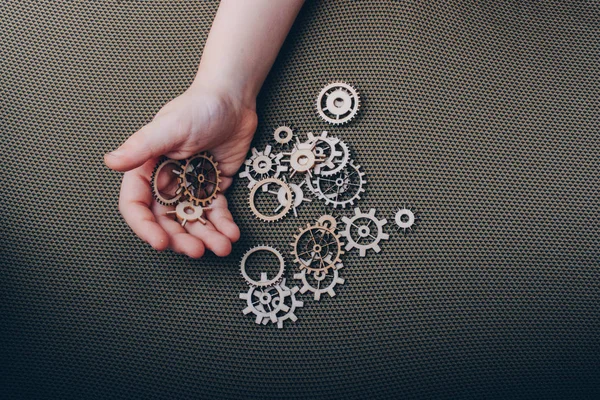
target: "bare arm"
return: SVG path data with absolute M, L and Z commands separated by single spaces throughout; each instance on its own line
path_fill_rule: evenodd
M 158 158 L 162 155 L 177 159 L 183 159 L 201 151 L 210 151 L 219 163 L 224 177 L 222 187 L 226 189 L 245 158 L 257 125 L 256 108 L 256 97 L 303 2 L 298 0 L 222 0 L 209 35 L 195 80 L 188 90 L 164 106 L 150 123 L 135 133 L 115 151 L 104 156 L 107 166 L 118 171 L 125 171 L 121 188 L 119 208 L 125 220 L 137 235 L 158 250 L 169 248 L 194 258 L 201 257 L 207 248 L 220 256 L 229 255 L 233 243 L 239 238 L 240 232 L 230 213 L 224 195 L 215 199 L 207 216 L 208 224 L 192 223 L 183 227 L 165 215 L 172 207 L 163 206 L 154 201 L 150 187 L 150 176 Z

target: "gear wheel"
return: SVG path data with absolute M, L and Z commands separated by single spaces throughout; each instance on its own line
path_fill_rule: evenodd
M 294 198 L 290 187 L 283 181 L 276 178 L 268 178 L 258 182 L 257 184 L 253 186 L 250 192 L 249 199 L 250 207 L 252 211 L 257 218 L 267 222 L 272 222 L 280 219 L 284 217 L 292 207 Z M 270 215 L 266 215 L 259 211 L 257 207 L 256 208 L 255 198 L 259 188 L 264 188 L 261 190 L 275 195 L 279 198 L 279 189 L 276 191 L 270 191 L 269 187 L 272 183 L 283 189 L 284 193 L 283 197 L 286 201 L 285 205 L 274 210 L 278 214 Z
M 291 295 L 291 291 L 285 286 L 278 285 L 269 287 L 252 287 L 246 292 L 239 294 L 239 298 L 246 301 L 247 306 L 243 311 L 244 316 L 252 312 L 256 317 L 255 322 L 258 324 L 266 324 L 269 322 L 278 323 L 278 314 L 287 313 L 291 310 L 290 306 L 285 304 L 285 298 Z
M 204 208 L 189 201 L 183 201 L 176 205 L 175 210 L 167 211 L 166 214 L 175 214 L 178 220 L 181 221 L 181 226 L 184 227 L 187 222 L 191 222 L 198 221 L 205 225 L 207 222 L 203 217 L 205 210 L 209 210 L 211 208 Z
M 314 294 L 314 300 L 319 301 L 322 295 L 327 293 L 330 297 L 334 297 L 336 294 L 334 289 L 336 285 L 340 285 L 345 283 L 345 280 L 339 276 L 339 270 L 343 268 L 343 263 L 338 263 L 330 271 L 324 272 L 315 272 L 311 274 L 307 273 L 306 269 L 294 275 L 294 279 L 302 281 L 303 286 L 300 289 L 300 293 L 304 294 L 309 291 Z M 309 282 L 309 279 L 315 282 Z
M 337 222 L 336 218 L 331 215 L 322 215 L 317 221 L 319 224 L 331 230 L 331 231 L 335 231 L 337 227 Z
M 314 171 L 317 175 L 321 174 L 324 169 L 328 171 L 335 169 L 336 165 L 335 160 L 344 157 L 342 151 L 335 149 L 340 140 L 335 137 L 328 137 L 328 132 L 324 131 L 318 136 L 316 136 L 310 132 L 307 133 L 308 143 L 314 143 L 314 150 L 315 155 L 324 160 L 314 165 Z
M 358 111 L 360 106 L 360 100 L 358 92 L 351 86 L 342 82 L 335 82 L 324 87 L 318 96 L 316 104 L 318 114 L 327 122 L 331 124 L 342 124 L 348 122 L 354 118 Z
M 315 167 L 315 173 L 324 177 L 331 176 L 343 170 L 348 164 L 350 160 L 350 151 L 347 145 L 342 141 L 336 138 L 335 139 L 336 143 L 334 149 L 339 148 L 339 150 L 333 150 L 337 156 L 332 161 L 333 167 L 328 166 L 327 165 L 328 169 L 324 169 L 325 163 L 319 164 Z
M 380 220 L 375 217 L 376 211 L 373 207 L 368 213 L 363 213 L 357 206 L 354 217 L 350 218 L 343 216 L 342 220 L 345 224 L 345 230 L 339 234 L 347 239 L 347 243 L 344 250 L 348 251 L 357 248 L 361 257 L 365 257 L 367 250 L 372 249 L 377 253 L 381 250 L 379 246 L 380 240 L 389 240 L 389 235 L 383 231 L 383 227 L 387 224 L 387 219 Z M 353 228 L 355 228 L 355 235 L 353 235 Z M 375 236 L 373 233 L 374 227 L 376 232 Z
M 284 315 L 278 316 L 277 325 L 278 329 L 282 329 L 286 320 L 290 320 L 293 322 L 297 322 L 297 316 L 294 314 L 297 308 L 303 307 L 304 302 L 296 299 L 296 295 L 300 289 L 296 286 L 290 289 L 285 284 L 287 280 L 283 279 L 279 286 L 285 291 L 289 291 L 290 295 L 284 298 L 284 303 L 290 308 Z M 276 300 L 275 303 L 276 303 L 281 300 Z
M 302 187 L 305 183 L 305 181 L 303 181 L 298 184 L 292 183 L 287 183 L 284 177 L 283 181 L 286 182 L 292 192 L 293 196 L 292 209 L 294 216 L 297 217 L 298 216 L 297 209 L 303 202 L 311 202 L 311 199 L 305 197 Z M 279 203 L 279 207 L 275 209 L 275 213 L 284 207 L 285 207 L 288 202 L 286 191 L 284 187 L 280 187 L 277 193 Z
M 205 152 L 191 157 L 187 161 L 180 175 L 179 180 L 180 185 L 183 189 L 183 193 L 185 197 L 196 205 L 206 206 L 211 203 L 221 190 L 219 185 L 221 184 L 220 172 L 218 168 L 218 164 L 209 153 Z
M 407 230 L 411 230 L 416 221 L 416 218 L 414 212 L 407 208 L 403 207 L 395 214 L 394 220 L 398 227 L 406 232 Z
M 245 161 L 245 170 L 239 173 L 239 177 L 249 179 L 248 188 L 253 188 L 258 181 L 268 178 L 278 178 L 282 172 L 288 171 L 288 166 L 282 166 L 281 161 L 283 157 L 283 154 L 273 154 L 271 146 L 267 145 L 263 151 L 259 152 L 256 148 L 252 148 L 252 156 Z
M 312 272 L 324 272 L 341 262 L 340 256 L 344 254 L 339 235 L 334 231 L 318 223 L 314 225 L 307 224 L 305 228 L 300 228 L 299 234 L 294 236 L 295 240 L 291 243 L 292 249 L 291 254 L 295 257 L 294 261 L 299 264 L 300 269 L 306 269 Z
M 275 129 L 274 134 L 274 140 L 278 143 L 282 145 L 284 145 L 288 143 L 293 139 L 294 135 L 292 127 L 284 125 Z
M 176 204 L 181 200 L 183 190 L 181 186 L 178 187 L 176 192 L 174 196 L 170 198 L 166 198 L 160 191 L 158 187 L 158 178 L 161 172 L 169 165 L 177 165 L 179 169 L 171 171 L 176 175 L 174 176 L 179 176 L 182 172 L 181 170 L 183 166 L 181 161 L 171 159 L 166 157 L 162 157 L 157 164 L 152 173 L 151 178 L 151 184 L 153 195 L 157 202 L 163 205 L 168 206 Z
M 344 208 L 348 205 L 353 205 L 357 200 L 361 198 L 361 193 L 365 192 L 364 186 L 366 185 L 365 173 L 361 171 L 361 167 L 351 160 L 346 168 L 342 171 L 330 177 L 325 177 L 317 176 L 312 182 L 312 188 L 316 191 L 317 195 L 320 199 L 324 200 L 326 204 L 331 205 L 335 208 L 339 207 Z
M 290 158 L 284 160 L 282 161 L 289 162 L 292 173 L 290 174 L 290 178 L 294 176 L 297 172 L 306 173 L 310 176 L 312 176 L 311 170 L 315 167 L 316 164 L 325 160 L 325 157 L 320 157 L 315 154 L 315 149 L 316 141 L 310 141 L 300 143 L 297 138 L 297 142 L 290 152 L 282 153 Z
M 282 279 L 285 269 L 285 262 L 283 257 L 277 249 L 269 246 L 257 246 L 248 250 L 243 256 L 240 262 L 240 268 L 241 274 L 244 279 L 250 286 L 257 287 L 267 287 L 277 285 Z M 246 263 L 250 256 L 255 253 L 260 251 L 269 252 L 275 255 L 279 262 L 279 269 L 277 274 L 272 279 L 268 279 L 267 273 L 263 272 L 261 273 L 259 281 L 251 279 L 247 273 L 246 268 Z

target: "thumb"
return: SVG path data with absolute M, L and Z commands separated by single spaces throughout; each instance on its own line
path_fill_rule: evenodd
M 117 149 L 105 155 L 104 158 L 105 164 L 110 168 L 117 171 L 128 171 L 142 165 L 150 159 L 158 157 L 167 153 L 175 148 L 178 144 L 178 138 L 181 133 L 181 124 L 174 119 L 174 116 L 168 114 L 155 119 L 151 122 L 132 135 Z

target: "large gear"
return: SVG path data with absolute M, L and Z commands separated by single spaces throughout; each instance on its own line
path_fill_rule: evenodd
M 331 205 L 335 208 L 339 207 L 344 208 L 348 205 L 353 205 L 357 200 L 361 198 L 361 194 L 365 191 L 364 187 L 366 183 L 365 175 L 360 166 L 356 164 L 351 160 L 346 168 L 342 171 L 332 176 L 328 177 L 316 176 L 312 183 L 312 187 L 316 192 L 318 197 L 325 201 L 326 204 Z
M 290 320 L 293 322 L 297 321 L 297 316 L 294 314 L 297 308 L 303 307 L 304 302 L 296 299 L 296 294 L 300 289 L 296 286 L 291 289 L 285 285 L 287 280 L 283 279 L 279 286 L 285 291 L 289 291 L 290 295 L 283 298 L 284 304 L 290 308 L 285 314 L 278 316 L 277 325 L 278 329 L 282 329 L 286 320 Z M 282 300 L 276 298 L 275 303 L 276 306 L 278 301 Z
M 351 86 L 342 82 L 336 82 L 328 85 L 322 90 L 318 96 L 316 104 L 318 114 L 327 122 L 331 124 L 342 124 L 348 122 L 356 116 L 360 106 L 360 100 L 358 92 Z
M 340 256 L 344 254 L 339 235 L 333 230 L 318 223 L 314 225 L 307 224 L 305 228 L 300 228 L 299 234 L 294 236 L 295 240 L 291 243 L 292 249 L 291 254 L 295 257 L 294 261 L 299 264 L 300 269 L 306 269 L 312 272 L 324 272 L 341 262 Z
M 249 200 L 251 210 L 257 218 L 267 222 L 272 222 L 280 219 L 284 217 L 292 207 L 294 198 L 290 187 L 283 181 L 276 178 L 268 178 L 258 182 L 250 191 Z M 287 200 L 284 206 L 277 208 L 274 212 L 277 214 L 270 215 L 266 215 L 259 211 L 256 206 L 255 199 L 256 194 L 259 188 L 263 188 L 262 191 L 276 195 L 279 200 L 279 189 L 276 191 L 270 191 L 269 188 L 272 183 L 284 189 L 284 194 L 283 198 Z
M 220 191 L 221 173 L 218 168 L 218 164 L 209 153 L 204 152 L 191 157 L 187 161 L 179 177 L 179 182 L 183 189 L 184 196 L 196 205 L 206 206 L 214 200 Z
M 327 294 L 333 298 L 336 294 L 334 289 L 336 285 L 340 285 L 345 283 L 345 280 L 339 276 L 339 270 L 343 268 L 343 263 L 338 263 L 330 271 L 324 272 L 320 272 L 308 273 L 306 269 L 301 270 L 299 273 L 294 274 L 294 279 L 302 281 L 302 286 L 299 292 L 303 294 L 309 291 L 314 294 L 314 300 L 319 301 L 322 294 Z
M 345 229 L 339 234 L 347 240 L 345 248 L 346 252 L 355 248 L 359 249 L 359 253 L 361 257 L 365 257 L 367 250 L 371 249 L 377 253 L 381 250 L 379 246 L 379 241 L 389 239 L 389 235 L 383 231 L 383 227 L 388 223 L 385 218 L 380 220 L 375 217 L 376 211 L 373 207 L 368 213 L 362 213 L 358 207 L 354 209 L 355 214 L 352 218 L 342 217 L 342 220 L 345 224 Z
M 169 198 L 165 197 L 160 191 L 158 185 L 159 176 L 164 169 L 169 165 L 175 165 L 179 168 L 171 171 L 174 178 L 178 177 L 182 172 L 183 164 L 182 166 L 182 161 L 171 159 L 166 157 L 162 157 L 155 167 L 151 176 L 151 186 L 153 195 L 157 202 L 163 205 L 168 206 L 177 204 L 180 200 L 183 194 L 183 188 L 179 185 L 173 197 Z
M 285 262 L 283 257 L 277 249 L 269 246 L 257 246 L 248 250 L 243 256 L 240 262 L 240 268 L 241 274 L 244 279 L 250 286 L 257 287 L 267 287 L 277 285 L 283 277 L 285 269 Z M 246 270 L 246 263 L 251 255 L 260 251 L 272 253 L 277 257 L 279 264 L 278 272 L 273 278 L 269 279 L 266 272 L 261 272 L 259 281 L 250 278 Z
M 264 151 L 260 152 L 255 148 L 252 148 L 252 156 L 245 161 L 245 170 L 239 173 L 239 177 L 249 179 L 248 188 L 252 188 L 259 181 L 268 178 L 278 178 L 282 172 L 288 171 L 288 167 L 280 164 L 283 157 L 282 153 L 276 154 L 272 153 L 272 149 L 270 145 L 266 145 Z
M 266 324 L 269 322 L 278 323 L 278 314 L 290 312 L 291 307 L 285 304 L 285 297 L 291 296 L 291 292 L 288 288 L 278 285 L 269 287 L 252 287 L 246 292 L 239 294 L 239 298 L 246 301 L 247 306 L 243 311 L 244 316 L 252 312 L 256 317 L 255 322 L 258 324 Z

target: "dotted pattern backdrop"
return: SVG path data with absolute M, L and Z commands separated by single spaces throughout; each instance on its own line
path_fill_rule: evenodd
M 255 325 L 252 318 L 243 316 L 238 293 L 246 288 L 237 270 L 240 257 L 251 245 L 268 244 L 289 252 L 288 243 L 298 227 L 329 210 L 318 201 L 303 206 L 300 215 L 270 225 L 258 222 L 248 209 L 246 184 L 238 181 L 227 195 L 243 235 L 230 257 L 192 260 L 170 252 L 156 253 L 135 237 L 117 213 L 120 176 L 104 167 L 101 156 L 151 119 L 164 103 L 183 92 L 192 81 L 218 3 L 210 1 L 0 1 L 0 135 L 0 369 L 2 398 L 313 398 L 597 398 L 600 393 L 600 235 L 599 226 L 600 184 L 600 9 L 597 2 L 467 1 L 349 1 L 307 2 L 260 95 L 257 147 L 270 142 L 273 129 L 285 121 L 293 122 L 299 132 L 328 130 L 350 144 L 355 158 L 364 168 L 369 184 L 360 206 L 390 220 L 402 204 L 419 211 L 422 223 L 406 237 L 388 225 L 391 236 L 379 255 L 345 257 L 345 283 L 336 297 L 316 303 L 304 295 L 305 307 L 298 311 L 299 321 L 283 330 Z M 344 80 L 359 88 L 363 108 L 349 125 L 331 128 L 317 117 L 313 104 L 320 89 L 332 80 Z M 288 254 L 288 279 L 294 271 Z

